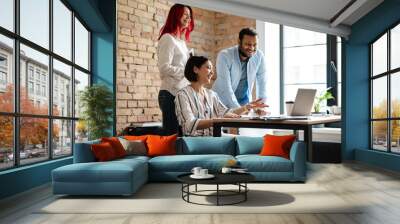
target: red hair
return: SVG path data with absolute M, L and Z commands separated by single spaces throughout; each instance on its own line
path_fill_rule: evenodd
M 158 40 L 165 34 L 167 33 L 172 34 L 179 36 L 180 36 L 183 31 L 185 34 L 185 39 L 190 42 L 190 33 L 193 31 L 194 27 L 194 22 L 193 15 L 191 7 L 181 4 L 174 4 L 171 8 L 168 14 L 168 16 L 164 26 L 161 28 L 160 33 Z M 182 29 L 181 26 L 180 21 L 184 13 L 184 9 L 185 7 L 189 9 L 190 13 L 190 19 L 191 19 L 189 24 L 188 27 Z

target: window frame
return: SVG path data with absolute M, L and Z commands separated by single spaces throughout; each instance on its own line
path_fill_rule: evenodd
M 332 87 L 331 91 L 330 91 L 335 99 L 331 99 L 327 101 L 327 106 L 333 106 L 338 105 L 338 99 L 337 101 L 339 84 L 338 80 L 339 70 L 343 68 L 338 68 L 338 57 L 342 57 L 341 58 L 343 64 L 343 51 L 342 55 L 338 55 L 338 47 L 337 36 L 326 34 L 326 52 L 327 56 L 326 59 L 326 88 Z M 285 77 L 284 68 L 285 64 L 284 55 L 284 25 L 280 25 L 280 30 L 279 34 L 280 38 L 279 44 L 280 52 L 280 107 L 280 114 L 284 113 L 285 104 L 284 100 L 285 94 L 285 81 L 284 83 Z M 336 68 L 336 71 L 334 71 L 331 65 L 331 61 L 333 62 Z M 343 39 L 341 39 L 341 43 L 343 43 Z M 339 73 L 343 75 L 343 72 Z
M 369 149 L 373 151 L 385 152 L 387 153 L 399 155 L 400 152 L 392 152 L 392 129 L 391 125 L 392 121 L 399 121 L 400 117 L 392 117 L 391 104 L 391 83 L 392 75 L 394 75 L 400 71 L 400 67 L 395 68 L 391 70 L 391 30 L 396 27 L 400 25 L 400 21 L 397 21 L 388 28 L 382 33 L 380 34 L 368 44 L 369 52 L 369 72 L 368 70 L 369 78 Z M 386 111 L 387 109 L 387 114 L 386 118 L 373 118 L 373 81 L 382 77 L 386 77 L 387 92 L 386 94 L 387 100 Z M 375 75 L 373 73 L 373 44 L 385 35 L 387 35 L 387 58 L 386 71 Z M 387 121 L 387 127 L 386 136 L 387 134 L 386 143 L 386 151 L 381 150 L 374 148 L 373 135 L 373 122 L 377 121 Z
M 92 84 L 91 54 L 92 42 L 91 44 L 92 31 L 83 20 L 72 8 L 65 0 L 59 0 L 67 9 L 71 11 L 71 17 L 70 21 L 72 29 L 70 34 L 71 36 L 71 59 L 67 59 L 53 51 L 53 31 L 54 33 L 53 24 L 54 19 L 53 16 L 53 0 L 48 0 L 49 4 L 49 48 L 47 49 L 20 35 L 20 0 L 13 0 L 14 19 L 14 32 L 0 26 L 0 34 L 8 38 L 12 39 L 14 47 L 12 56 L 13 60 L 12 69 L 11 69 L 14 81 L 14 108 L 13 112 L 0 112 L 0 116 L 11 116 L 13 119 L 13 142 L 14 164 L 10 167 L 0 168 L 0 172 L 3 171 L 45 162 L 50 160 L 63 158 L 72 156 L 74 151 L 75 135 L 75 124 L 80 118 L 75 116 L 75 110 L 73 106 L 70 116 L 53 116 L 53 59 L 72 67 L 71 68 L 71 104 L 74 105 L 75 101 L 75 89 L 73 84 L 75 81 L 75 68 L 89 76 L 89 80 L 88 87 Z M 62 120 L 71 121 L 72 128 L 71 137 L 71 154 L 60 156 L 53 158 L 54 149 L 53 144 L 48 144 L 47 148 L 48 152 L 47 158 L 43 158 L 43 160 L 36 162 L 21 164 L 20 151 L 20 119 L 23 118 L 43 118 L 47 119 L 48 125 L 48 134 L 47 139 L 48 143 L 53 143 L 53 123 L 57 120 Z M 45 95 L 48 96 L 48 104 L 49 110 L 46 115 L 20 113 L 20 87 L 21 83 L 20 76 L 20 45 L 22 44 L 48 56 L 49 61 L 48 66 L 48 79 L 46 85 L 46 90 Z M 88 70 L 75 63 L 75 26 L 74 24 L 75 18 L 79 21 L 88 32 Z M 36 84 L 36 68 L 33 71 L 33 83 Z M 30 79 L 30 75 L 27 71 L 26 76 L 27 83 Z M 39 76 L 39 84 L 42 81 Z M 43 96 L 41 94 L 37 96 Z

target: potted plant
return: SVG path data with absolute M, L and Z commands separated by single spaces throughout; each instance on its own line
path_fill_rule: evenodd
M 112 113 L 113 101 L 112 92 L 105 85 L 99 84 L 95 84 L 87 87 L 80 93 L 80 103 L 79 105 L 82 109 L 82 114 L 81 118 L 85 121 L 81 123 L 84 123 L 87 127 L 89 140 L 105 137 L 110 135 L 107 129 L 111 128 L 112 122 Z
M 314 113 L 321 113 L 321 108 L 322 104 L 326 102 L 326 101 L 330 99 L 334 99 L 333 95 L 332 94 L 329 90 L 332 88 L 330 87 L 320 93 L 320 95 L 315 97 L 315 100 L 313 108 L 314 108 Z

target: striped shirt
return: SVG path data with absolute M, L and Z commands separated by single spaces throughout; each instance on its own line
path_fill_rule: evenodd
M 199 122 L 203 119 L 209 119 L 222 117 L 231 110 L 225 106 L 220 100 L 217 94 L 213 91 L 209 89 L 204 88 L 204 93 L 205 99 L 201 98 L 199 93 L 198 93 L 189 85 L 180 90 L 177 94 L 175 100 L 176 112 L 179 123 L 182 128 L 183 134 L 185 136 L 211 136 L 213 133 L 213 127 L 199 130 L 197 128 Z

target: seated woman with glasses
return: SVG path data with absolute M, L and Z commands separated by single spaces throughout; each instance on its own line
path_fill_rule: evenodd
M 201 56 L 191 56 L 187 62 L 185 67 L 184 74 L 186 78 L 191 84 L 178 91 L 175 101 L 176 114 L 184 136 L 211 136 L 213 132 L 212 128 L 213 124 L 213 119 L 218 118 L 238 118 L 242 114 L 248 112 L 250 109 L 266 107 L 266 105 L 262 103 L 260 99 L 235 109 L 229 109 L 221 102 L 217 94 L 213 91 L 204 87 L 210 84 L 212 76 L 214 75 L 212 63 L 208 58 Z

